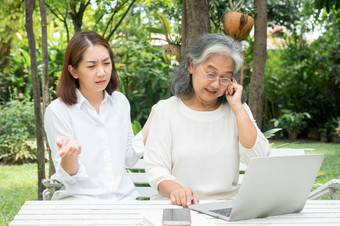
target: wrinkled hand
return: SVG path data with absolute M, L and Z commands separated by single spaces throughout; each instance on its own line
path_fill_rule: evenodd
M 181 188 L 177 189 L 172 192 L 171 191 L 170 197 L 172 204 L 184 206 L 182 207 L 187 208 L 191 203 L 196 204 L 200 201 L 199 200 L 198 198 L 192 191 L 189 187 L 184 187 L 186 188 Z
M 243 86 L 239 85 L 234 77 L 233 79 L 232 77 L 232 84 L 227 87 L 225 94 L 227 100 L 229 104 L 232 108 L 236 105 L 239 104 L 241 104 L 241 99 L 243 90 Z
M 62 158 L 72 156 L 76 156 L 80 154 L 81 152 L 81 147 L 82 146 L 78 145 L 77 141 L 71 138 L 67 137 L 62 137 L 58 139 L 56 143 L 59 149 L 59 156 Z

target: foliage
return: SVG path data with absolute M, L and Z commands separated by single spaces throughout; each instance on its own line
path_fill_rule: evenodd
M 275 128 L 270 130 L 269 130 L 263 133 L 266 138 L 268 139 L 274 137 L 276 132 L 280 131 L 281 130 L 283 129 L 279 128 Z
M 284 108 L 293 109 L 297 112 L 307 111 L 311 116 L 311 120 L 307 121 L 307 128 L 322 128 L 329 118 L 340 115 L 340 66 L 338 63 L 340 59 L 339 48 L 340 32 L 339 19 L 339 10 L 329 15 L 324 15 L 325 27 L 326 31 L 316 40 L 310 44 L 305 41 L 302 34 L 294 33 L 290 35 L 288 34 L 284 36 L 284 41 L 280 48 L 273 51 L 269 51 L 266 67 L 265 76 L 265 122 L 268 124 L 269 119 L 277 117 L 280 108 Z M 302 29 L 308 31 L 306 27 Z M 306 11 L 302 12 L 307 15 Z
M 276 25 L 282 26 L 291 31 L 295 29 L 298 25 L 301 20 L 300 10 L 305 0 L 292 0 L 288 1 L 278 0 L 267 0 L 267 15 L 268 27 L 272 27 Z M 230 0 L 211 0 L 210 3 L 212 5 L 210 13 L 212 32 L 219 32 L 221 28 L 221 19 L 224 13 L 230 6 Z M 254 1 L 245 0 L 242 6 L 241 11 L 246 14 L 255 17 L 256 10 L 254 6 Z M 232 1 L 234 6 L 241 1 Z
M 305 120 L 306 118 L 310 118 L 310 117 L 309 113 L 305 112 L 294 112 L 288 109 L 282 109 L 281 112 L 281 116 L 277 119 L 275 118 L 270 121 L 273 122 L 274 126 L 276 127 L 280 126 L 290 134 L 294 132 L 299 133 L 307 124 Z
M 1 124 L 0 133 L 0 161 L 4 163 L 16 163 L 31 162 L 36 159 L 36 146 L 32 141 L 35 137 L 35 123 L 33 107 L 33 103 L 26 97 L 20 98 L 15 98 L 0 107 L 0 126 Z
M 336 117 L 329 118 L 325 125 L 325 127 L 327 130 L 327 134 L 330 135 L 337 135 L 337 130 L 336 130 L 340 122 L 340 116 Z
M 5 0 L 1 1 L 0 14 L 0 78 L 0 101 L 3 102 L 9 99 L 13 91 L 14 87 L 21 88 L 20 84 L 26 81 L 23 77 L 23 73 L 24 67 L 13 67 L 12 61 L 15 60 L 19 61 L 20 60 L 11 56 L 13 52 L 18 50 L 16 49 L 21 49 L 26 43 L 21 42 L 20 35 L 24 33 L 24 14 L 23 1 L 17 0 Z
M 218 33 L 223 32 L 224 27 L 222 21 L 224 13 L 231 8 L 232 8 L 230 4 L 230 0 L 211 0 L 210 3 L 211 7 L 210 8 L 211 33 Z M 255 16 L 254 2 L 250 0 L 245 0 L 242 4 L 241 1 L 232 1 L 233 3 L 233 7 L 241 3 L 238 8 L 241 7 L 240 10 L 244 13 L 253 17 Z
M 316 130 L 323 127 L 330 118 L 340 116 L 340 56 L 339 52 L 340 28 L 338 1 L 332 0 L 323 1 L 317 0 L 306 0 L 280 1 L 268 0 L 267 5 L 269 26 L 279 25 L 285 27 L 288 31 L 284 38 L 284 44 L 281 49 L 269 51 L 266 65 L 264 90 L 264 128 L 271 129 L 270 119 L 279 117 L 281 108 L 291 109 L 297 112 L 308 112 L 311 116 L 311 120 L 307 120 L 306 130 L 301 131 L 301 135 L 312 128 Z M 131 0 L 125 1 L 117 1 L 100 0 L 91 3 L 91 7 L 87 7 L 84 14 L 82 28 L 86 30 L 95 30 L 100 34 L 107 36 L 116 26 L 127 10 L 129 4 L 134 3 L 132 8 L 121 22 L 111 39 L 120 81 L 120 90 L 129 98 L 131 105 L 132 119 L 144 123 L 152 106 L 160 99 L 168 98 L 171 94 L 169 87 L 170 75 L 172 68 L 163 61 L 160 47 L 150 45 L 150 34 L 146 31 L 146 27 L 163 27 L 158 13 L 163 14 L 169 24 L 172 33 L 180 33 L 180 24 L 182 1 L 178 0 L 152 1 Z M 6 41 L 10 41 L 10 54 L 6 57 L 8 61 L 5 68 L 0 71 L 0 104 L 10 101 L 15 92 L 22 93 L 26 96 L 32 96 L 32 88 L 29 72 L 30 63 L 26 33 L 24 29 L 24 5 L 22 1 L 16 0 L 5 0 L 1 9 L 0 39 L 1 47 L 6 46 Z M 49 81 L 53 100 L 55 96 L 55 89 L 60 73 L 64 52 L 67 42 L 67 32 L 73 32 L 70 3 L 80 6 L 80 2 L 87 2 L 79 0 L 64 2 L 48 0 L 53 9 L 61 9 L 59 16 L 65 16 L 68 27 L 52 13 L 48 14 Z M 212 33 L 220 32 L 221 26 L 221 17 L 229 4 L 229 0 L 210 0 L 210 14 Z M 253 37 L 248 37 L 250 48 L 245 52 L 244 75 L 244 91 L 248 92 L 252 69 Z M 39 14 L 39 10 L 36 6 L 34 21 L 35 27 L 39 70 L 41 70 L 41 42 Z M 320 37 L 312 43 L 306 42 L 304 33 L 308 32 L 318 26 L 324 27 L 324 31 Z M 254 1 L 245 0 L 241 10 L 246 13 L 254 16 Z
M 236 11 L 240 11 L 241 7 L 243 6 L 244 0 L 235 1 L 231 0 L 229 0 L 229 7 L 228 5 L 227 10 Z
M 290 31 L 292 31 L 296 29 L 301 20 L 300 12 L 298 11 L 302 8 L 303 2 L 303 0 L 292 0 L 288 1 L 282 0 L 268 0 L 267 3 L 267 8 L 268 26 L 274 27 L 276 25 L 283 27 L 284 27 Z
M 336 132 L 339 138 L 340 136 L 340 122 L 339 120 L 338 125 L 336 129 Z
M 163 34 L 165 38 L 165 42 L 166 40 L 169 44 L 180 45 L 180 36 L 175 34 L 173 38 L 171 32 L 170 24 L 166 17 L 165 17 L 163 13 L 159 13 L 160 20 L 162 25 L 162 27 L 160 30 L 159 28 L 147 27 L 147 30 L 153 33 L 159 34 Z M 156 39 L 158 38 L 154 38 L 152 39 Z
M 135 135 L 142 130 L 142 128 L 140 124 L 137 120 L 134 120 L 132 123 L 132 127 L 134 135 Z
M 64 54 L 67 44 L 67 37 L 63 29 L 60 29 L 57 22 L 51 22 L 48 26 L 47 30 L 48 42 L 48 52 L 49 50 L 48 59 L 48 71 L 50 92 L 52 99 L 56 98 L 56 88 L 59 77 L 60 78 L 63 61 Z M 38 65 L 40 66 L 38 68 L 40 72 L 42 69 L 42 62 L 39 57 Z M 42 55 L 40 47 L 38 52 L 40 56 Z M 38 42 L 40 46 L 42 42 Z M 41 74 L 41 72 L 38 73 Z
M 338 10 L 336 9 L 340 9 L 340 2 L 337 0 L 314 0 L 314 4 L 315 8 L 320 10 L 321 9 L 325 8 L 327 13 L 328 13 L 333 9 Z
M 170 75 L 170 66 L 164 60 L 162 56 L 161 48 L 152 46 L 149 40 L 145 39 L 149 34 L 142 22 L 142 18 L 137 16 L 137 11 L 129 23 L 130 24 L 118 30 L 125 35 L 116 37 L 115 43 L 112 47 L 115 53 L 116 66 L 120 80 L 120 85 L 119 90 L 124 93 L 130 102 L 131 108 L 131 118 L 138 121 L 143 125 L 145 122 L 153 105 L 158 102 L 158 100 L 167 98 L 171 96 L 169 85 Z M 139 27 L 142 29 L 135 29 L 135 27 Z

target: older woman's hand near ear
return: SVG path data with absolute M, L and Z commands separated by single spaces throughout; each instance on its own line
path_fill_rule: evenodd
M 70 175 L 75 175 L 78 171 L 79 167 L 78 160 L 78 156 L 81 152 L 81 146 L 79 145 L 78 144 L 76 140 L 68 137 L 62 137 L 58 139 L 56 143 L 58 147 L 59 151 L 59 155 L 61 158 L 61 163 L 60 163 L 64 170 Z
M 241 100 L 243 90 L 243 86 L 239 85 L 234 77 L 233 79 L 232 77 L 232 82 L 227 88 L 225 94 L 227 100 L 229 104 L 233 110 L 235 112 L 234 108 L 238 106 L 242 105 Z
M 255 127 L 241 101 L 242 94 L 243 90 L 242 86 L 238 84 L 235 78 L 233 78 L 233 84 L 229 85 L 225 93 L 228 103 L 232 109 L 236 117 L 236 120 L 239 133 L 239 139 L 241 144 L 246 148 L 252 148 L 255 144 L 257 137 L 257 131 Z

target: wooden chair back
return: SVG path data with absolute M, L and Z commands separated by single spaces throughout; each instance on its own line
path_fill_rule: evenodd
M 157 191 L 153 188 L 150 185 L 148 181 L 147 176 L 145 172 L 145 166 L 144 159 L 140 159 L 135 165 L 135 166 L 128 168 L 127 169 L 128 174 L 135 185 L 137 190 L 138 191 L 140 195 L 138 198 L 143 200 L 150 199 L 152 196 L 157 194 Z

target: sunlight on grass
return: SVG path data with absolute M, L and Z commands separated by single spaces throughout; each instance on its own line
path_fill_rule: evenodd
M 9 223 L 14 217 L 18 212 L 21 207 L 26 200 L 37 200 L 37 164 L 25 164 L 23 165 L 12 165 L 8 166 L 4 165 L 0 165 L 0 221 L 0 225 L 8 225 Z
M 326 143 L 291 143 L 286 146 L 282 148 L 286 148 L 307 149 L 315 149 L 313 150 L 308 150 L 304 152 L 307 154 L 323 154 L 325 155 L 320 171 L 321 175 L 318 175 L 317 180 L 316 178 L 316 183 L 324 183 L 332 179 L 336 178 L 340 179 L 340 144 Z M 273 146 L 274 148 L 278 146 L 284 144 L 280 142 L 276 142 Z
M 315 184 L 323 184 L 327 182 L 332 179 L 340 179 L 340 144 L 330 143 L 301 143 L 295 142 L 297 143 L 291 143 L 283 147 L 284 148 L 308 149 L 314 149 L 305 151 L 306 154 L 324 154 L 324 159 L 318 175 L 315 181 Z M 284 144 L 280 142 L 275 142 L 273 146 L 274 148 Z M 322 199 L 331 199 L 331 197 L 325 197 Z M 340 191 L 337 192 L 340 198 Z

